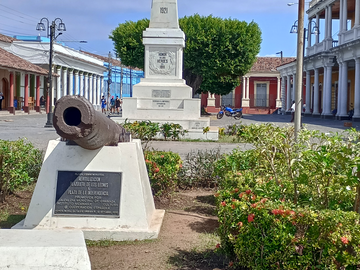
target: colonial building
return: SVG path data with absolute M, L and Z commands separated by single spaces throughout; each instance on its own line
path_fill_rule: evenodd
M 2 110 L 6 110 L 15 115 L 15 110 L 29 112 L 32 110 L 40 111 L 40 97 L 45 95 L 44 94 L 45 75 L 47 77 L 48 71 L 21 58 L 1 48 L 0 49 L 0 90 L 3 94 L 4 98 L 2 102 Z M 6 36 L 0 35 L 0 43 L 12 43 L 15 39 Z
M 360 0 L 314 0 L 309 3 L 309 8 L 306 12 L 309 20 L 305 22 L 307 43 L 306 44 L 306 55 L 304 58 L 304 71 L 298 76 L 302 76 L 305 89 L 303 97 L 303 103 L 306 104 L 305 109 L 305 115 L 309 115 L 327 118 L 347 119 L 353 111 L 353 121 L 360 121 Z M 296 77 L 296 62 L 278 67 L 280 73 L 282 78 L 282 86 L 283 94 L 282 98 L 283 110 L 288 110 L 293 99 L 294 91 L 291 86 Z M 316 27 L 319 31 L 312 31 Z
M 202 106 L 206 108 L 208 112 L 214 112 L 218 111 L 221 105 L 238 108 L 242 107 L 244 113 L 256 114 L 259 113 L 265 114 L 270 113 L 278 108 L 281 108 L 280 73 L 277 69 L 277 67 L 285 63 L 293 62 L 296 58 L 288 57 L 258 57 L 256 61 L 249 72 L 240 78 L 240 85 L 227 95 L 221 97 L 216 95 L 206 94 L 202 94 Z
M 65 95 L 81 95 L 88 99 L 96 108 L 100 108 L 100 98 L 104 85 L 103 74 L 106 69 L 102 60 L 60 44 L 56 43 L 53 46 L 53 56 L 52 60 L 53 64 L 53 75 L 54 73 L 52 95 L 53 99 L 51 102 L 53 106 L 55 101 Z M 14 55 L 45 69 L 49 71 L 49 53 L 50 45 L 48 42 L 34 41 L 23 41 L 0 35 L 0 47 Z M 26 93 L 22 89 L 26 82 L 26 76 L 18 76 L 20 88 L 19 96 L 25 100 L 31 92 Z M 47 83 L 44 85 L 47 87 Z

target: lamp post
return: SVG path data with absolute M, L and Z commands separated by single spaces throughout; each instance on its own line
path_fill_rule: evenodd
M 319 34 L 319 30 L 317 25 L 314 21 L 310 21 L 308 25 L 308 29 L 304 28 L 304 1 L 302 0 L 299 3 L 298 19 L 291 28 L 290 33 L 298 33 L 297 41 L 298 39 L 297 54 L 296 80 L 295 97 L 295 115 L 294 119 L 295 135 L 295 139 L 297 139 L 297 135 L 301 127 L 302 95 L 303 68 L 304 54 L 304 40 L 307 40 L 311 34 Z M 316 25 L 311 29 L 313 23 Z M 305 34 L 308 33 L 308 36 Z
M 47 107 L 48 105 L 47 121 L 44 127 L 53 127 L 53 122 L 52 101 L 52 67 L 53 47 L 53 43 L 56 39 L 58 36 L 62 34 L 62 31 L 66 31 L 66 29 L 65 25 L 60 18 L 55 18 L 57 19 L 53 20 L 51 24 L 49 24 L 49 20 L 46 18 L 42 18 L 38 24 L 37 25 L 36 30 L 40 31 L 44 31 L 47 30 L 47 37 L 50 38 L 49 61 L 49 73 L 48 77 L 47 98 Z M 56 30 L 60 32 L 56 36 Z M 45 27 L 44 20 L 47 24 L 47 27 Z

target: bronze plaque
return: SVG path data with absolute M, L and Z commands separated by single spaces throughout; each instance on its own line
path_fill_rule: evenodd
M 112 217 L 120 217 L 120 212 L 121 177 L 123 175 L 119 172 L 100 172 L 78 171 L 58 171 L 54 215 L 71 216 L 82 216 L 91 217 L 95 216 Z

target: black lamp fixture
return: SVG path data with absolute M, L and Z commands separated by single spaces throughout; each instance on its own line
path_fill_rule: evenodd
M 49 100 L 48 104 L 49 108 L 47 116 L 47 121 L 45 125 L 45 127 L 53 127 L 53 123 L 52 100 L 52 69 L 53 47 L 53 43 L 59 35 L 61 35 L 63 31 L 66 31 L 66 27 L 62 20 L 63 19 L 57 18 L 51 22 L 53 23 L 50 24 L 48 19 L 44 17 L 40 21 L 37 25 L 36 30 L 40 31 L 44 31 L 47 30 L 47 37 L 50 38 L 49 62 L 49 66 L 48 85 L 47 92 L 49 99 Z M 48 26 L 45 26 L 44 22 L 46 22 Z M 56 36 L 56 31 L 60 32 Z
M 319 28 L 316 23 L 316 22 L 311 20 L 308 25 L 308 28 L 304 28 L 304 33 L 309 32 L 312 34 L 319 35 L 320 33 Z M 296 20 L 292 26 L 290 32 L 291 33 L 297 33 L 298 31 L 298 20 Z M 305 33 L 305 38 L 307 41 L 308 37 Z M 315 25 L 312 27 L 313 23 Z

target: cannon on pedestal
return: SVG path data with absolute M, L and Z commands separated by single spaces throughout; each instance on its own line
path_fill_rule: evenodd
M 53 124 L 56 130 L 57 134 L 66 139 L 74 142 L 85 149 L 94 150 L 102 147 L 103 146 L 116 146 L 120 142 L 130 142 L 130 134 L 121 126 L 105 116 L 105 115 L 95 110 L 92 104 L 88 100 L 81 96 L 65 96 L 56 101 L 53 118 Z

